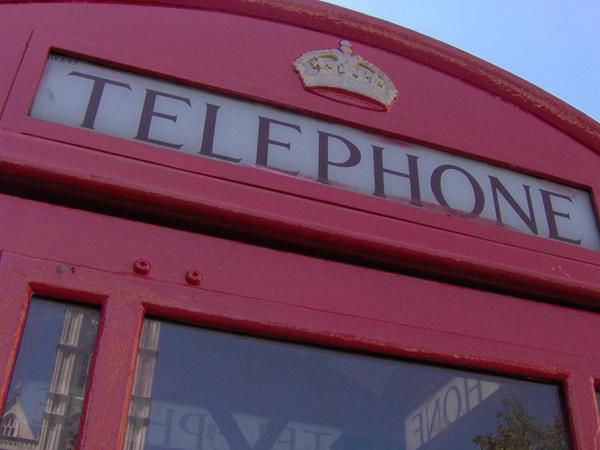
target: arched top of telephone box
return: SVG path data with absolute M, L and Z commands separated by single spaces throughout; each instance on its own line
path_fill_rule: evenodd
M 83 3 L 88 3 L 156 7 L 171 7 L 192 10 L 207 10 L 218 11 L 262 19 L 328 33 L 385 50 L 396 55 L 403 56 L 459 78 L 518 106 L 541 118 L 596 151 L 600 148 L 600 127 L 597 122 L 585 114 L 536 86 L 500 68 L 456 48 L 401 26 L 340 7 L 315 0 L 159 0 L 149 3 L 138 0 L 91 0 Z M 5 3 L 20 3 L 14 0 Z M 37 3 L 26 1 L 21 3 Z
M 595 284 L 600 242 L 596 218 L 600 141 L 600 124 L 533 85 L 471 55 L 407 29 L 328 4 L 310 0 L 163 0 L 157 1 L 27 2 L 0 4 L 1 44 L 5 70 L 0 75 L 4 148 L 23 150 L 6 154 L 5 178 L 29 196 L 37 183 L 45 183 L 44 196 L 54 201 L 189 229 L 207 229 L 313 251 L 491 285 L 554 298 L 577 298 L 589 305 L 599 296 Z

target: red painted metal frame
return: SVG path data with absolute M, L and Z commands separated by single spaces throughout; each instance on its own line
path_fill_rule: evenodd
M 523 81 L 463 53 L 403 29 L 314 1 L 238 0 L 166 0 L 142 7 L 143 2 L 111 2 L 115 4 L 0 5 L 0 53 L 6 68 L 0 71 L 0 173 L 85 193 L 122 199 L 125 205 L 140 204 L 157 216 L 225 229 L 244 238 L 257 237 L 280 246 L 286 244 L 359 263 L 383 264 L 392 271 L 408 269 L 489 289 L 515 293 L 600 310 L 600 253 L 517 233 L 494 226 L 335 189 L 270 172 L 185 155 L 29 118 L 28 111 L 49 50 L 54 49 L 101 63 L 279 106 L 380 134 L 427 145 L 588 189 L 598 205 L 600 186 L 600 125 Z M 100 306 L 103 314 L 79 449 L 122 448 L 138 336 L 143 314 L 273 337 L 389 355 L 563 383 L 576 450 L 600 448 L 594 386 L 600 379 L 600 317 L 596 313 L 304 256 L 86 212 L 0 194 L 0 309 L 0 370 L 0 398 L 5 397 L 31 292 Z M 355 51 L 393 75 L 401 94 L 390 113 L 383 114 L 338 104 L 305 92 L 290 63 L 306 50 L 333 47 L 341 37 L 353 40 Z M 188 270 L 199 270 L 204 277 L 200 287 L 190 287 L 184 279 Z M 150 261 L 153 269 L 145 276 L 134 274 L 133 263 L 140 258 Z M 147 43 L 158 28 L 167 32 Z M 241 79 L 238 67 L 249 67 Z
M 531 377 L 564 384 L 575 449 L 593 449 L 598 423 L 593 380 L 600 380 L 600 364 L 596 344 L 600 338 L 600 316 L 594 313 L 541 303 L 318 259 L 189 233 L 22 200 L 3 198 L 3 212 L 15 216 L 12 224 L 3 227 L 3 234 L 19 248 L 21 239 L 34 239 L 33 244 L 61 259 L 56 261 L 27 257 L 4 251 L 0 263 L 0 294 L 3 298 L 0 325 L 0 348 L 7 349 L 0 361 L 0 394 L 4 399 L 31 293 L 99 305 L 103 313 L 84 417 L 80 449 L 122 448 L 137 342 L 143 315 L 316 344 L 384 354 L 510 375 Z M 32 232 L 41 217 L 47 217 L 45 226 L 54 231 L 53 242 Z M 152 269 L 147 276 L 136 275 L 132 264 L 140 256 L 152 263 Z M 190 287 L 184 277 L 191 267 L 203 273 L 202 286 Z M 91 243 L 89 237 L 90 225 L 98 231 Z M 153 245 L 148 245 L 147 237 L 152 235 Z
M 600 253 L 518 233 L 481 223 L 323 186 L 277 174 L 179 154 L 30 118 L 26 115 L 48 51 L 53 48 L 141 72 L 201 85 L 315 114 L 401 138 L 406 137 L 463 154 L 590 189 L 597 201 L 599 161 L 594 152 L 534 117 L 464 83 L 403 58 L 364 45 L 356 50 L 370 59 L 394 65 L 409 86 L 391 113 L 383 114 L 341 105 L 304 92 L 293 70 L 279 62 L 252 67 L 245 78 L 233 77 L 225 70 L 237 64 L 251 64 L 225 48 L 212 49 L 214 43 L 193 42 L 193 49 L 174 32 L 172 48 L 161 41 L 162 54 L 154 55 L 124 28 L 107 36 L 103 27 L 95 31 L 78 23 L 64 35 L 33 32 L 1 122 L 9 131 L 0 135 L 3 149 L 3 171 L 21 176 L 56 179 L 64 185 L 111 192 L 124 198 L 152 197 L 149 203 L 164 214 L 177 208 L 179 216 L 201 216 L 220 225 L 226 218 L 229 227 L 274 239 L 304 243 L 332 252 L 340 252 L 342 240 L 345 254 L 405 267 L 453 277 L 497 287 L 509 286 L 519 292 L 595 307 L 600 299 L 597 283 Z M 194 25 L 208 13 L 201 26 L 221 29 L 226 23 L 254 36 L 256 47 L 272 33 L 289 33 L 285 48 L 278 48 L 272 60 L 291 59 L 308 48 L 332 45 L 336 38 L 280 25 L 216 12 L 205 12 L 194 17 Z M 443 107 L 441 116 L 413 95 L 415 80 L 435 90 Z M 211 57 L 209 67 L 189 63 L 187 57 L 166 57 L 178 43 L 181 55 L 205 52 Z M 101 150 L 96 153 L 54 144 L 48 139 Z M 98 22 L 110 21 L 115 9 L 95 9 L 93 13 L 105 12 Z M 45 137 L 33 149 L 23 134 Z M 180 19 L 190 21 L 189 15 L 173 10 L 179 26 L 186 29 Z M 128 18 L 138 17 L 136 8 L 122 6 L 128 10 Z M 490 130 L 488 121 L 496 121 L 501 130 Z M 472 96 L 470 108 L 456 107 Z M 123 155 L 128 159 L 118 160 L 101 152 Z M 97 43 L 92 46 L 81 42 L 82 36 Z M 185 169 L 174 178 L 172 168 Z M 570 164 L 563 163 L 568 148 Z M 128 39 L 132 46 L 117 45 Z M 146 14 L 139 26 L 153 16 Z M 160 21 L 166 20 L 165 11 L 161 11 Z M 461 133 L 449 130 L 461 126 Z M 99 168 L 91 174 L 88 167 Z

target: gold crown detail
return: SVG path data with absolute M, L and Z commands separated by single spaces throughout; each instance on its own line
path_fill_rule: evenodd
M 352 47 L 349 41 L 343 40 L 340 43 L 340 49 L 329 49 L 310 51 L 299 57 L 294 63 L 294 68 L 299 74 L 306 89 L 312 90 L 322 93 L 329 91 L 344 91 L 369 100 L 388 110 L 397 96 L 398 91 L 388 76 L 381 70 L 358 55 L 352 55 Z

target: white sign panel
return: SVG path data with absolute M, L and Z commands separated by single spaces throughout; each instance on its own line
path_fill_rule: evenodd
M 525 233 L 594 249 L 600 249 L 600 238 L 590 195 L 585 191 L 424 147 L 401 142 L 310 117 L 177 84 L 104 67 L 57 55 L 49 57 L 30 115 L 45 120 L 204 157 L 269 169 L 331 185 L 423 208 L 438 209 L 442 212 L 485 219 Z

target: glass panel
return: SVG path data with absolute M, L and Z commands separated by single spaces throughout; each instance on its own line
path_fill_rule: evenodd
M 0 449 L 70 450 L 75 447 L 91 358 L 98 328 L 99 312 L 91 308 L 33 298 L 30 307 L 0 427 Z
M 143 329 L 125 446 L 126 450 L 192 449 L 215 450 L 479 450 L 561 450 L 570 448 L 563 418 L 560 391 L 553 385 L 473 373 L 256 338 L 146 319 Z

